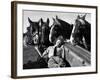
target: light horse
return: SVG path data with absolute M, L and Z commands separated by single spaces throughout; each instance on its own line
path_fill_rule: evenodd
M 64 40 L 69 39 L 70 39 L 70 37 L 73 27 L 74 26 L 70 24 L 65 21 L 58 18 L 58 16 L 55 17 L 57 18 L 53 18 L 53 24 L 51 26 L 49 37 L 50 43 L 51 41 L 54 45 L 56 40 L 59 36 L 63 36 Z
M 78 14 L 76 21 L 75 19 L 75 23 L 73 27 L 72 34 L 70 40 L 72 44 L 81 46 L 82 47 L 89 51 L 91 51 L 91 24 L 87 21 L 85 20 L 86 14 L 82 16 L 79 16 Z

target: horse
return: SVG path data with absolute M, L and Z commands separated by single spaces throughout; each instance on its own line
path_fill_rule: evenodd
M 40 32 L 39 30 L 40 38 L 40 43 L 46 46 L 48 46 L 49 40 L 49 34 L 50 30 L 49 23 L 49 19 L 48 17 L 46 22 L 45 23 L 41 17 L 41 19 L 40 23 L 41 21 L 40 26 Z
M 51 45 L 52 45 L 49 40 L 49 35 L 50 31 L 49 22 L 50 22 L 48 17 L 47 19 L 48 20 L 44 22 L 42 18 L 40 19 L 39 28 L 39 37 L 40 35 L 39 42 L 40 43 L 39 47 L 41 51 L 42 54 L 46 48 Z
M 49 39 L 51 43 L 55 44 L 56 40 L 59 36 L 63 36 L 64 40 L 70 39 L 71 34 L 73 27 L 73 25 L 68 23 L 68 22 L 65 21 L 58 18 L 58 16 L 55 17 L 57 18 L 53 18 L 53 24 L 51 26 L 49 37 Z
M 75 23 L 72 31 L 71 42 L 72 44 L 81 46 L 82 47 L 89 51 L 91 51 L 91 24 L 85 19 L 86 15 L 86 14 L 82 16 L 78 15 L 76 21 L 75 19 Z
M 23 34 L 24 44 L 24 46 L 26 46 L 34 44 L 34 38 L 35 34 L 39 32 L 38 29 L 39 31 L 39 24 L 40 20 L 36 22 L 34 22 L 31 20 L 30 19 L 28 16 L 28 21 L 30 25 L 29 26 L 28 28 L 27 26 L 27 32 Z M 38 44 L 38 43 L 37 42 L 37 44 Z

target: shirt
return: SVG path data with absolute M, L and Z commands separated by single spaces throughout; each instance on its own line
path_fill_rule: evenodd
M 54 52 L 55 46 L 51 46 L 47 48 L 44 52 L 42 56 L 42 57 L 46 59 L 47 63 L 48 61 L 48 59 L 53 56 L 54 56 Z M 59 48 L 57 48 L 56 55 L 57 56 L 61 57 L 62 58 L 66 57 L 65 56 L 64 47 L 63 45 Z

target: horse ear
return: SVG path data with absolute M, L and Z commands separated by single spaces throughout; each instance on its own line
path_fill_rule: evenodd
M 29 23 L 33 23 L 32 22 L 28 16 L 28 19 Z
M 49 21 L 50 22 L 48 17 L 47 20 L 47 25 L 49 25 Z
M 43 19 L 41 17 L 41 23 L 43 23 Z
M 83 17 L 84 21 L 85 19 L 85 18 L 87 14 L 86 13 Z
M 40 27 L 43 23 L 43 19 L 42 18 L 38 21 L 39 25 Z
M 60 25 L 61 25 L 59 21 L 58 16 L 56 16 L 55 22 Z
M 55 18 L 52 18 L 54 22 L 55 22 Z
M 56 19 L 58 19 L 58 16 L 56 14 Z
M 77 19 L 80 19 L 80 16 L 78 14 Z

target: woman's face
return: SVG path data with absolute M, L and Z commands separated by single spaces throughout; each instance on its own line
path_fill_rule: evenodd
M 56 42 L 56 46 L 59 47 L 61 46 L 61 40 L 57 40 Z

